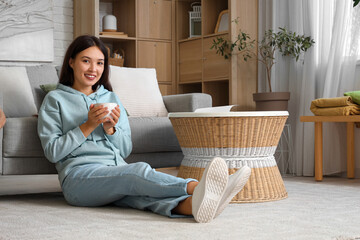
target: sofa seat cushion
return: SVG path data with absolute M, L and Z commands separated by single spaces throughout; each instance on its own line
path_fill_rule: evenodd
M 16 157 L 6 158 L 7 157 L 3 158 L 3 170 L 2 174 L 5 175 L 20 175 L 43 174 L 56 174 L 57 172 L 55 166 L 55 164 L 51 163 L 44 157 Z
M 140 117 L 134 118 L 130 117 L 129 119 L 132 135 L 133 149 L 132 153 L 142 153 L 165 152 L 182 152 L 170 121 L 167 117 Z M 37 133 L 37 117 L 25 117 L 23 118 L 8 118 L 5 127 L 4 125 L 3 153 L 4 153 L 3 157 L 44 157 L 44 155 L 40 140 Z
M 24 117 L 22 118 L 8 118 L 6 123 L 4 127 L 3 144 L 3 157 L 44 157 L 43 150 L 41 146 L 40 140 L 37 133 L 37 117 Z
M 133 117 L 129 116 L 129 121 L 131 129 L 133 148 L 132 153 L 141 153 L 162 152 L 166 152 L 177 151 L 181 152 L 181 149 L 171 123 L 168 117 Z

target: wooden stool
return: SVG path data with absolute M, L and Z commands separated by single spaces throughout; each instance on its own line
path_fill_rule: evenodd
M 347 178 L 354 178 L 355 175 L 354 170 L 355 166 L 354 159 L 354 123 L 360 122 L 360 115 L 352 115 L 350 116 L 301 116 L 300 119 L 301 122 L 314 122 L 315 124 L 315 181 L 323 181 L 323 131 L 322 126 L 323 122 L 340 122 L 347 123 Z

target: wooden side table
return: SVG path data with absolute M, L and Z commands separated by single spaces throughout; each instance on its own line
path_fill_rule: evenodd
M 349 116 L 301 116 L 300 119 L 301 122 L 315 122 L 315 181 L 322 181 L 323 177 L 323 130 L 322 126 L 323 122 L 340 122 L 347 123 L 347 178 L 354 178 L 354 170 L 355 166 L 354 157 L 354 123 L 360 122 L 360 115 L 353 115 Z

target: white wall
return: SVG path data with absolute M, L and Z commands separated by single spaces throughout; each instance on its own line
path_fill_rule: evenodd
M 66 50 L 69 45 L 73 39 L 73 0 L 52 0 L 53 10 L 54 34 L 54 62 L 23 62 L 15 61 L 17 62 L 4 61 L 0 61 L 0 66 L 7 65 L 22 65 L 20 66 L 29 65 L 33 65 L 48 64 L 56 66 L 58 65 L 62 65 L 63 58 Z

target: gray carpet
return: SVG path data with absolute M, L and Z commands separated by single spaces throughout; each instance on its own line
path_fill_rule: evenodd
M 223 214 L 210 223 L 206 224 L 196 224 L 192 218 L 178 219 L 172 219 L 147 212 L 110 206 L 95 208 L 86 208 L 74 207 L 67 205 L 61 193 L 50 193 L 4 196 L 0 196 L 0 239 L 197 239 L 292 239 L 335 239 L 339 240 L 360 239 L 360 179 L 352 180 L 337 178 L 325 178 L 323 182 L 315 182 L 313 178 L 285 177 L 284 180 L 289 196 L 284 200 L 262 203 L 232 204 L 224 210 Z

